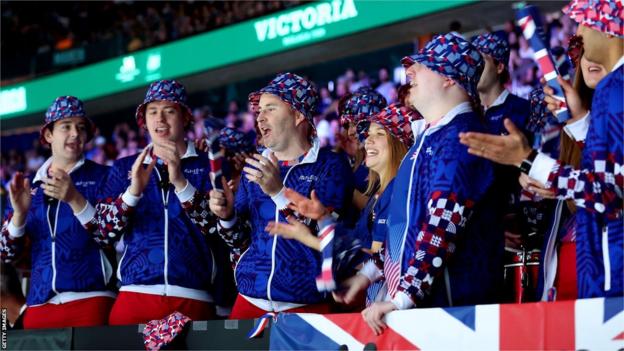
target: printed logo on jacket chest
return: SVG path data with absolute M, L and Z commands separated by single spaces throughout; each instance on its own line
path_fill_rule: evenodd
M 75 183 L 76 188 L 77 187 L 84 187 L 95 186 L 96 184 L 96 182 L 94 181 L 79 181 Z
M 310 183 L 311 182 L 315 182 L 319 180 L 318 176 L 312 175 L 300 175 L 298 179 L 300 181 L 306 182 Z
M 182 171 L 186 174 L 198 175 L 202 173 L 204 173 L 205 170 L 202 168 L 193 168 L 191 169 L 185 169 Z

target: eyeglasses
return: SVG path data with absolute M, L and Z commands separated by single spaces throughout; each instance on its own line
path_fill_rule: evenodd
M 572 63 L 575 68 L 579 65 L 580 61 L 583 51 L 583 37 L 576 35 L 574 35 L 569 38 L 567 53 L 570 58 Z

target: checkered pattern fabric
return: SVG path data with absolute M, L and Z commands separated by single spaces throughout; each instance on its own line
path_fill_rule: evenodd
M 181 313 L 176 311 L 165 318 L 160 320 L 153 320 L 147 323 L 143 331 L 144 346 L 146 350 L 159 350 L 169 344 L 183 331 L 184 327 L 191 319 Z
M 387 106 L 387 100 L 380 94 L 369 87 L 362 87 L 355 92 L 355 93 L 347 95 L 339 102 L 339 111 L 341 125 L 345 125 L 348 123 L 357 123 L 363 119 L 377 114 L 381 112 L 381 110 Z
M 368 118 L 368 122 L 378 124 L 382 126 L 393 136 L 401 141 L 409 149 L 414 142 L 413 134 L 411 128 L 412 114 L 415 112 L 399 103 L 395 103 L 386 107 L 379 113 Z
M 188 122 L 193 114 L 190 108 L 187 104 L 187 95 L 185 87 L 180 83 L 174 80 L 160 80 L 152 83 L 149 86 L 145 97 L 143 103 L 137 107 L 135 115 L 139 127 L 143 127 L 145 124 L 145 110 L 148 103 L 156 101 L 167 101 L 176 103 L 179 105 Z
M 48 144 L 43 137 L 44 130 L 53 123 L 64 118 L 75 117 L 83 117 L 87 123 L 87 141 L 91 140 L 95 132 L 95 126 L 91 120 L 87 116 L 82 101 L 74 96 L 60 96 L 54 100 L 54 102 L 50 105 L 45 114 L 44 126 L 40 129 L 40 140 L 42 144 Z
M 229 152 L 233 153 L 248 152 L 253 152 L 255 149 L 254 144 L 254 140 L 244 133 L 235 129 L 228 127 L 221 129 L 219 139 L 220 145 L 224 148 Z
M 21 252 L 24 245 L 24 236 L 13 238 L 9 235 L 8 226 L 14 214 L 11 211 L 3 223 L 0 238 L 0 259 L 2 262 L 11 263 L 16 257 L 17 253 Z
M 251 104 L 253 113 L 258 113 L 258 106 L 261 95 L 265 93 L 275 95 L 287 103 L 294 109 L 304 115 L 314 128 L 313 116 L 315 115 L 319 98 L 318 92 L 311 82 L 293 73 L 281 73 L 276 76 L 268 85 L 258 91 L 253 92 L 249 95 L 248 99 Z
M 500 36 L 491 33 L 488 33 L 477 36 L 475 39 L 473 39 L 472 43 L 478 50 L 484 54 L 491 56 L 494 60 L 507 66 L 509 61 L 510 51 L 509 46 L 506 39 L 500 37 Z
M 449 33 L 449 34 L 435 36 L 420 52 L 414 55 L 405 57 L 400 61 L 406 69 L 416 63 L 422 64 L 433 71 L 456 81 L 467 93 L 475 103 L 479 102 L 479 96 L 477 90 L 477 85 L 483 71 L 484 66 L 484 62 L 480 53 L 471 43 L 460 37 Z
M 624 3 L 620 0 L 573 0 L 562 11 L 576 22 L 601 32 L 613 35 L 624 39 Z
M 209 194 L 202 194 L 198 191 L 195 191 L 194 196 L 188 201 L 180 203 L 181 205 L 190 219 L 204 235 L 213 234 L 217 234 L 216 217 L 209 209 Z
M 130 207 L 122 200 L 122 196 L 120 195 L 115 199 L 109 197 L 96 205 L 96 211 L 100 214 L 98 222 L 101 234 L 100 241 L 116 240 L 120 238 L 129 222 L 131 216 L 135 209 L 134 207 Z
M 605 214 L 608 218 L 618 218 L 622 216 L 622 205 L 621 190 L 624 186 L 624 166 L 616 161 L 617 157 L 613 154 L 609 154 L 605 159 L 596 159 L 593 163 L 593 171 L 573 169 L 569 166 L 564 166 L 558 161 L 556 165 L 549 175 L 546 187 L 554 189 L 558 198 L 563 199 L 574 199 L 577 206 L 584 208 L 591 212 L 596 212 L 601 214 Z
M 428 204 L 429 214 L 428 222 L 424 223 L 416 239 L 414 256 L 409 259 L 409 267 L 399 280 L 386 276 L 389 282 L 389 290 L 392 297 L 398 291 L 402 291 L 411 296 L 414 301 L 424 298 L 427 291 L 433 283 L 433 279 L 442 268 L 444 262 L 455 250 L 455 241 L 458 230 L 465 227 L 473 205 L 470 201 L 462 205 L 456 201 L 456 194 L 437 191 L 432 196 Z M 387 259 L 385 264 L 390 266 L 392 260 Z

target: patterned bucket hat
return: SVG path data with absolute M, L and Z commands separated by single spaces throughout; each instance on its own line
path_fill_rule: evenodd
M 248 99 L 251 105 L 253 113 L 257 115 L 259 102 L 261 95 L 265 93 L 275 95 L 288 104 L 297 111 L 303 114 L 314 128 L 314 123 L 313 118 L 316 112 L 319 96 L 317 90 L 311 82 L 293 73 L 281 73 L 276 76 L 267 86 L 255 92 L 250 93 Z
M 40 142 L 44 145 L 48 144 L 44 137 L 44 133 L 45 129 L 51 126 L 55 122 L 65 118 L 76 117 L 84 118 L 87 124 L 87 142 L 91 140 L 95 132 L 95 125 L 87 116 L 82 101 L 74 96 L 60 96 L 54 100 L 54 102 L 50 105 L 45 114 L 44 125 L 40 131 Z
M 406 69 L 416 63 L 422 64 L 431 70 L 437 73 L 452 79 L 463 88 L 475 103 L 479 103 L 479 96 L 477 90 L 477 85 L 483 71 L 484 66 L 484 62 L 480 53 L 471 43 L 459 36 L 450 33 L 443 35 L 437 35 L 417 54 L 405 57 L 400 61 Z
M 229 152 L 234 153 L 247 152 L 251 152 L 255 151 L 254 141 L 253 138 L 246 134 L 241 131 L 228 127 L 221 129 L 219 137 L 219 144 Z
M 135 115 L 138 126 L 142 128 L 145 124 L 145 110 L 148 103 L 156 101 L 166 101 L 173 102 L 179 105 L 187 121 L 190 121 L 193 112 L 187 104 L 187 95 L 185 87 L 180 83 L 174 80 L 161 80 L 151 83 L 149 86 L 143 103 L 137 107 Z
M 373 115 L 380 113 L 382 109 L 387 106 L 387 102 L 384 96 L 369 87 L 362 87 L 352 94 L 345 95 L 339 102 L 338 112 L 340 117 L 340 124 L 345 125 L 349 123 L 357 123 L 361 120 Z
M 413 133 L 411 129 L 411 121 L 418 117 L 414 116 L 415 111 L 406 107 L 399 103 L 393 103 L 384 108 L 380 113 L 370 116 L 365 120 L 358 123 L 358 130 L 361 137 L 363 137 L 368 133 L 368 129 L 372 123 L 376 123 L 382 126 L 393 136 L 398 139 L 408 148 L 410 148 L 414 142 Z
M 624 3 L 620 0 L 572 0 L 570 4 L 563 8 L 563 12 L 576 22 L 601 32 L 616 36 L 620 38 L 624 38 Z
M 507 67 L 509 62 L 510 50 L 507 40 L 497 35 L 488 33 L 477 36 L 474 40 L 473 38 L 472 44 L 482 53 L 490 56 L 499 63 L 503 63 Z

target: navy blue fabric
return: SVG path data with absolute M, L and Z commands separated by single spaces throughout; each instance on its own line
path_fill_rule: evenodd
M 206 239 L 190 219 L 182 207 L 172 185 L 168 184 L 164 192 L 169 193 L 167 205 L 163 200 L 163 190 L 159 187 L 157 167 L 151 175 L 142 197 L 130 218 L 123 238 L 126 249 L 120 261 L 121 285 L 153 285 L 165 283 L 165 239 L 168 246 L 168 284 L 199 290 L 208 290 L 212 287 L 213 261 L 213 255 Z M 101 198 L 115 199 L 125 192 L 130 183 L 129 175 L 132 166 L 138 155 L 133 155 L 119 160 L 114 163 L 102 192 Z M 208 192 L 211 188 L 209 175 L 210 167 L 207 154 L 198 151 L 198 156 L 181 159 L 181 169 L 187 180 L 201 193 Z M 168 222 L 168 234 L 165 238 L 165 216 Z M 168 214 L 164 214 L 167 208 Z
M 502 260 L 504 240 L 498 206 L 491 187 L 494 175 L 492 164 L 487 160 L 468 154 L 465 146 L 460 144 L 458 136 L 460 132 L 475 131 L 484 132 L 476 114 L 470 112 L 455 116 L 453 120 L 426 138 L 423 143 L 413 169 L 413 157 L 422 140 L 418 138 L 403 160 L 395 180 L 388 225 L 390 236 L 393 232 L 395 214 L 399 215 L 405 213 L 405 206 L 411 206 L 407 226 L 408 230 L 402 264 L 402 275 L 406 271 L 414 254 L 415 244 L 424 224 L 428 223 L 430 198 L 436 192 L 454 195 L 458 204 L 474 203 L 468 214 L 468 222 L 463 230 L 458 226 L 455 252 L 450 258 L 446 266 L 449 274 L 451 301 L 449 301 L 446 289 L 445 277 L 441 275 L 435 278 L 429 295 L 422 301 L 415 301 L 418 306 L 443 307 L 497 302 L 503 275 L 503 265 Z M 404 200 L 410 195 L 410 203 L 404 205 Z M 411 182 L 412 186 L 411 195 L 407 193 Z
M 615 209 L 607 208 L 606 213 L 598 213 L 591 198 L 583 206 L 578 208 L 576 216 L 577 224 L 577 269 L 579 298 L 622 296 L 624 279 L 624 261 L 623 257 L 624 233 L 622 218 L 622 173 L 616 169 L 616 180 L 619 191 L 618 199 L 612 202 L 617 205 Z M 596 89 L 592 103 L 591 119 L 584 149 L 582 154 L 581 169 L 588 170 L 598 173 L 597 162 L 606 160 L 608 172 L 611 164 L 616 163 L 621 168 L 624 163 L 623 131 L 624 119 L 624 103 L 622 99 L 624 69 L 624 65 L 602 79 Z M 609 257 L 611 286 L 609 290 L 605 290 L 606 266 L 602 256 L 606 253 Z M 602 242 L 603 229 L 608 232 L 608 244 L 603 247 Z M 605 180 L 603 176 L 596 174 L 596 178 L 604 184 Z M 609 212 L 615 210 L 615 214 Z
M 55 269 L 56 273 L 55 287 L 57 292 L 83 292 L 107 290 L 108 283 L 102 265 L 103 252 L 90 233 L 85 230 L 73 213 L 72 208 L 66 203 L 61 201 L 56 229 L 56 235 L 53 241 L 48 222 L 48 206 L 50 210 L 51 224 L 53 228 L 58 201 L 47 202 L 39 181 L 32 186 L 34 192 L 30 209 L 26 221 L 26 233 L 31 241 L 31 256 L 32 262 L 31 283 L 27 298 L 27 305 L 34 305 L 43 304 L 56 294 L 52 289 L 53 282 L 52 245 L 54 240 Z M 86 159 L 84 164 L 70 174 L 76 188 L 89 202 L 95 203 L 98 189 L 109 168 Z
M 269 221 L 274 221 L 277 213 L 275 204 L 270 197 L 263 193 L 259 186 L 243 177 L 236 195 L 235 208 L 239 220 L 249 220 L 251 225 L 251 245 L 241 257 L 235 270 L 236 280 L 239 292 L 245 296 L 287 302 L 307 304 L 318 303 L 324 299 L 324 295 L 317 290 L 315 279 L 320 272 L 321 254 L 294 240 L 286 240 L 267 234 L 264 229 Z M 303 195 L 309 197 L 312 190 L 315 190 L 322 203 L 340 213 L 350 204 L 353 192 L 352 181 L 352 173 L 347 161 L 344 157 L 329 150 L 321 149 L 315 163 L 304 163 L 290 167 L 280 167 L 280 173 L 286 187 L 293 189 Z M 274 260 L 274 273 L 270 284 L 268 283 Z M 279 213 L 279 221 L 286 222 L 285 218 Z M 277 242 L 273 251 L 274 240 Z M 288 177 L 284 180 L 288 172 Z

